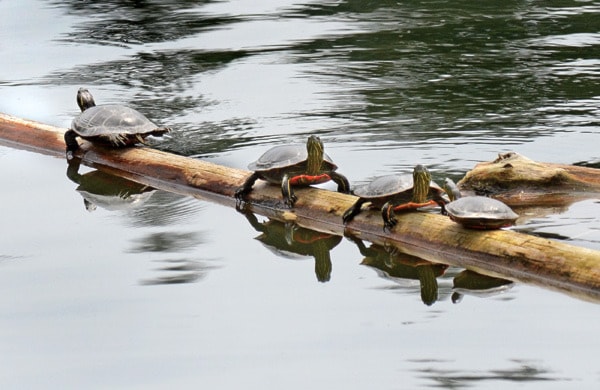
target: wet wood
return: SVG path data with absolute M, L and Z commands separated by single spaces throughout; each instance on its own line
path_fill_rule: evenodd
M 478 163 L 458 184 L 461 190 L 481 194 L 490 195 L 512 206 L 535 206 L 550 207 L 565 206 L 577 201 L 590 198 L 596 198 L 600 196 L 600 169 L 561 164 L 537 162 L 529 159 L 517 153 L 512 152 L 499 155 L 494 161 Z
M 338 235 L 352 235 L 379 245 L 394 245 L 404 252 L 430 261 L 441 262 L 471 269 L 481 273 L 534 284 L 570 293 L 585 299 L 600 301 L 600 252 L 508 230 L 490 231 L 466 230 L 435 211 L 410 212 L 398 215 L 399 222 L 392 232 L 383 232 L 380 214 L 373 211 L 363 211 L 345 228 L 342 223 L 341 214 L 356 201 L 356 197 L 320 189 L 310 188 L 296 190 L 299 199 L 293 210 L 284 208 L 279 188 L 259 182 L 249 196 L 246 204 L 250 211 L 281 221 L 293 221 L 303 227 Z M 175 155 L 144 147 L 138 147 L 116 150 L 95 146 L 83 140 L 82 147 L 74 154 L 85 164 L 108 171 L 156 188 L 210 200 L 229 206 L 235 206 L 234 191 L 248 175 L 248 171 L 230 168 L 195 159 Z M 62 137 L 65 130 L 0 114 L 0 143 L 13 147 L 35 151 L 64 158 L 66 148 Z

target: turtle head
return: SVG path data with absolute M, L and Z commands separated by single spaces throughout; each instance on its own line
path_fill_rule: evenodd
M 460 198 L 462 196 L 461 195 L 460 191 L 455 183 L 452 179 L 448 178 L 446 178 L 444 182 L 444 187 L 443 185 L 444 190 L 447 194 L 451 201 L 453 201 Z
M 318 136 L 312 135 L 307 139 L 307 151 L 308 155 L 307 160 L 307 173 L 310 175 L 314 175 L 318 174 L 321 170 L 321 166 L 323 161 L 324 155 L 324 146 L 322 142 Z
M 77 93 L 77 103 L 80 108 L 82 112 L 91 107 L 93 107 L 96 105 L 93 97 L 89 90 L 85 88 L 80 88 Z
M 431 180 L 431 174 L 425 166 L 419 164 L 414 168 L 413 173 L 413 201 L 420 203 L 424 203 L 427 198 L 429 192 Z

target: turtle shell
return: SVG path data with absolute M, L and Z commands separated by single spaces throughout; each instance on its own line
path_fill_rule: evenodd
M 387 175 L 378 177 L 366 184 L 358 186 L 354 189 L 354 194 L 362 198 L 369 199 L 381 198 L 398 194 L 413 188 L 413 179 L 412 175 L 407 174 L 405 175 Z
M 248 165 L 248 169 L 259 172 L 290 167 L 306 161 L 308 157 L 308 154 L 306 144 L 289 144 L 276 146 L 268 150 L 257 160 Z M 330 169 L 334 171 L 337 167 L 325 152 L 323 157 L 324 161 L 330 165 Z
M 142 134 L 149 133 L 157 129 L 157 125 L 152 122 L 141 113 L 127 106 L 112 104 L 101 105 L 88 108 L 73 120 L 71 128 L 79 135 L 85 138 L 91 138 L 114 134 Z
M 480 196 L 467 196 L 469 197 L 460 198 L 446 205 L 446 211 L 452 220 L 465 226 L 465 227 L 481 229 L 495 229 L 512 225 L 519 216 L 507 205 L 497 200 L 491 198 Z

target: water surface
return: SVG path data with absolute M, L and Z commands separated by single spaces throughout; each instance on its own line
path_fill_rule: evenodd
M 530 389 L 596 388 L 600 374 L 595 362 L 599 316 L 598 305 L 544 288 L 498 281 L 455 267 L 430 263 L 381 248 L 284 226 L 261 216 L 245 216 L 226 206 L 137 186 L 83 167 L 73 174 L 60 159 L 0 146 L 1 207 L 0 270 L 0 383 L 7 388 L 161 388 L 177 386 L 323 388 L 496 388 L 509 385 Z M 127 103 L 174 130 L 172 137 L 152 144 L 162 150 L 242 168 L 274 144 L 304 141 L 309 134 L 318 134 L 341 169 L 355 184 L 377 175 L 410 171 L 416 163 L 427 164 L 438 181 L 447 176 L 458 179 L 477 162 L 493 160 L 499 152 L 516 151 L 536 160 L 564 163 L 597 163 L 600 114 L 600 5 L 593 1 L 494 1 L 478 4 L 466 1 L 178 1 L 50 1 L 0 2 L 4 20 L 0 28 L 0 111 L 67 128 L 76 112 L 75 93 L 80 86 L 89 87 L 98 103 Z M 514 229 L 600 250 L 600 202 L 591 199 L 529 219 Z

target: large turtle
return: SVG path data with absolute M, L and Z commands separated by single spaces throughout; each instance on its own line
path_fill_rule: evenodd
M 444 186 L 448 195 L 452 201 L 446 205 L 446 211 L 450 219 L 462 225 L 467 228 L 488 230 L 511 226 L 519 216 L 508 206 L 500 201 L 488 197 L 480 196 L 471 196 L 461 197 L 461 193 L 456 185 L 451 179 L 446 178 Z
M 291 144 L 276 146 L 268 150 L 256 161 L 250 164 L 248 168 L 254 171 L 236 191 L 234 196 L 241 201 L 251 190 L 257 179 L 261 179 L 273 184 L 280 184 L 284 202 L 288 207 L 292 207 L 298 198 L 293 192 L 292 186 L 305 186 L 323 183 L 332 180 L 338 185 L 338 192 L 349 193 L 351 187 L 346 177 L 336 172 L 337 167 L 329 156 L 325 153 L 323 144 L 318 136 L 312 135 L 308 138 L 306 145 L 300 144 Z
M 89 141 L 109 145 L 113 147 L 121 147 L 144 142 L 145 137 L 152 135 L 160 136 L 170 131 L 169 127 L 159 127 L 139 112 L 127 106 L 114 104 L 109 104 L 96 106 L 93 96 L 86 88 L 80 88 L 77 93 L 77 101 L 82 113 L 73 120 L 71 127 L 64 135 L 66 145 L 67 157 L 72 157 L 73 152 L 80 148 L 76 138 L 80 137 Z
M 379 177 L 367 184 L 358 187 L 352 192 L 360 198 L 348 209 L 343 213 L 343 223 L 347 224 L 360 212 L 363 204 L 369 202 L 372 208 L 381 209 L 384 226 L 384 230 L 393 228 L 397 222 L 393 212 L 404 210 L 416 209 L 422 207 L 439 205 L 442 209 L 442 213 L 445 213 L 445 206 L 447 202 L 442 196 L 444 190 L 431 180 L 431 174 L 424 165 L 416 165 L 412 175 L 388 175 Z

